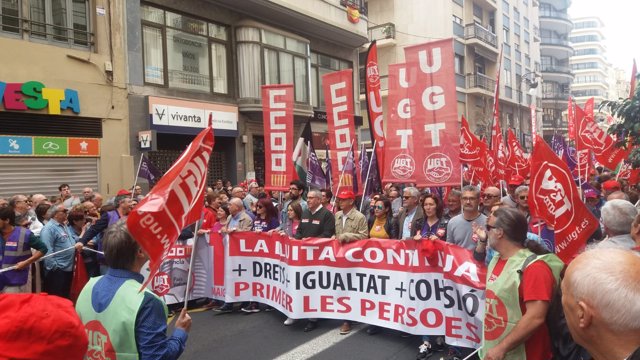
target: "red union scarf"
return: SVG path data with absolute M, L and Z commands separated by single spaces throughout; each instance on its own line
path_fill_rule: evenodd
M 332 160 L 331 164 L 332 168 L 332 182 L 337 188 L 334 193 L 336 194 L 343 190 L 353 190 L 353 185 L 354 181 L 352 172 L 346 171 L 343 173 L 351 147 L 352 141 L 357 148 L 354 119 L 352 81 L 352 70 L 348 69 L 323 75 L 322 80 L 323 90 L 326 106 L 328 126 L 330 155 Z M 339 182 L 342 174 L 342 183 Z
M 598 162 L 609 169 L 613 170 L 620 165 L 621 161 L 628 157 L 629 151 L 622 148 L 616 147 L 616 142 L 612 136 L 608 134 L 602 129 L 598 125 L 593 119 L 593 97 L 585 105 L 584 110 L 576 105 L 576 115 L 578 134 L 576 139 L 580 150 L 587 149 L 593 151 L 595 157 Z
M 150 274 L 144 286 L 153 278 L 163 260 L 176 240 L 184 227 L 197 221 L 201 217 L 202 203 L 206 189 L 207 171 L 208 164 L 214 144 L 214 137 L 210 117 L 209 127 L 201 131 L 182 154 L 148 194 L 129 215 L 127 219 L 127 227 L 132 236 L 149 256 L 150 260 Z
M 510 128 L 508 131 L 508 138 L 509 152 L 508 163 L 509 171 L 513 174 L 517 174 L 525 178 L 528 178 L 530 174 L 530 170 L 529 161 L 526 157 L 515 135 Z
M 383 183 L 415 183 L 416 175 L 416 157 L 414 150 L 412 123 L 412 108 L 409 93 L 410 84 L 415 82 L 415 78 L 410 75 L 406 64 L 390 64 L 388 70 L 389 95 L 388 99 L 389 119 L 385 136 L 384 159 L 385 163 L 383 177 Z
M 541 218 L 548 224 L 555 229 L 555 252 L 565 263 L 569 263 L 578 252 L 586 243 L 587 239 L 591 236 L 598 226 L 598 221 L 586 207 L 582 201 L 568 166 L 551 150 L 544 140 L 537 138 L 531 158 L 532 174 L 528 200 L 532 216 Z
M 420 160 L 416 163 L 417 170 L 416 175 L 417 185 L 421 187 L 442 186 L 450 186 L 460 184 L 461 180 L 461 167 L 458 143 L 460 133 L 458 120 L 454 64 L 453 39 L 446 39 L 417 45 L 405 47 L 405 58 L 407 62 L 408 69 L 415 69 L 416 75 L 416 83 L 409 88 L 410 99 L 415 111 L 411 125 L 416 140 L 414 144 L 415 157 Z
M 289 183 L 293 180 L 293 175 L 295 171 L 293 164 L 289 159 L 292 157 L 293 149 L 293 85 L 262 85 L 262 92 L 265 153 L 265 190 L 287 191 L 289 187 Z
M 365 85 L 365 93 L 367 101 L 367 107 L 369 122 L 369 126 L 371 134 L 371 139 L 376 140 L 376 154 L 378 170 L 378 174 L 383 174 L 384 160 L 384 153 L 385 139 L 383 127 L 383 114 L 382 99 L 380 91 L 380 77 L 378 65 L 377 48 L 375 39 L 369 47 L 366 60 L 365 67 L 366 80 Z

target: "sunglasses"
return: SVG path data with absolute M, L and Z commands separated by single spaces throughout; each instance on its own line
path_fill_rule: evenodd
M 491 224 L 487 224 L 485 225 L 487 233 L 488 232 L 492 230 L 490 229 L 497 229 L 497 227 L 495 226 L 489 225 Z
M 261 205 L 258 205 L 257 207 L 258 209 L 262 209 L 265 207 Z
M 415 198 L 412 196 L 403 196 L 403 199 L 407 200 L 408 199 Z
M 375 208 L 374 209 L 380 210 L 384 210 L 384 206 L 382 205 L 377 205 L 373 207 Z
M 528 196 L 520 196 L 519 199 L 522 200 L 527 200 L 528 198 Z

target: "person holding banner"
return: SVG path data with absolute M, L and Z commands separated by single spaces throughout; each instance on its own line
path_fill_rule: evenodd
M 281 212 L 280 219 L 281 229 L 285 229 L 290 226 L 289 221 L 289 217 L 287 212 L 288 206 L 292 203 L 299 202 L 304 212 L 308 208 L 308 204 L 303 198 L 304 193 L 306 189 L 305 185 L 302 181 L 298 180 L 292 180 L 289 185 L 289 199 L 285 201 L 282 207 Z
M 288 205 L 286 210 L 288 218 L 288 221 L 285 227 L 280 230 L 280 235 L 285 235 L 290 237 L 294 237 L 296 233 L 299 226 L 303 211 L 300 202 L 293 202 Z
M 432 194 L 426 194 L 423 199 L 424 224 L 420 232 L 414 236 L 415 240 L 425 239 L 446 241 L 446 231 L 448 220 L 443 219 L 444 208 L 442 203 L 436 195 Z
M 535 241 L 527 241 L 527 220 L 518 210 L 510 208 L 499 208 L 491 214 L 486 224 L 489 246 L 497 251 L 498 255 L 493 258 L 487 270 L 485 310 L 482 345 L 479 358 L 486 360 L 546 360 L 552 357 L 551 339 L 545 321 L 553 294 L 559 283 L 564 264 L 556 255 L 550 253 Z
M 30 265 L 36 261 L 47 253 L 47 247 L 29 229 L 22 227 L 15 227 L 15 221 L 16 215 L 14 209 L 9 206 L 0 208 L 0 267 L 5 268 L 16 266 L 16 269 L 5 272 L 0 275 L 0 293 L 26 293 L 30 292 L 27 287 Z M 35 250 L 32 254 L 31 248 Z
M 374 217 L 369 219 L 368 225 L 369 229 L 369 235 L 371 238 L 386 239 L 397 239 L 397 231 L 393 225 L 392 206 L 390 200 L 384 197 L 383 197 L 375 201 L 373 208 L 374 210 Z
M 89 339 L 88 358 L 93 354 L 106 354 L 108 358 L 178 359 L 184 350 L 191 325 L 191 318 L 184 307 L 177 319 L 173 333 L 170 337 L 166 337 L 168 310 L 164 301 L 146 287 L 141 292 L 141 285 L 145 278 L 139 273 L 149 258 L 129 232 L 125 221 L 120 221 L 108 228 L 104 236 L 104 250 L 106 262 L 109 267 L 106 275 L 91 279 L 83 289 L 78 298 L 76 305 L 76 310 L 86 330 Z

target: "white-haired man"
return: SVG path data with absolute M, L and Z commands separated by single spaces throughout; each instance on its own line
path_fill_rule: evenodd
M 630 249 L 636 246 L 631 234 L 631 226 L 638 213 L 634 205 L 625 200 L 615 199 L 616 200 L 607 201 L 601 210 L 601 215 L 604 233 L 608 236 L 596 246 L 600 247 L 620 247 Z
M 640 360 L 640 297 L 640 257 L 634 252 L 618 248 L 597 248 L 582 253 L 569 265 L 562 283 L 562 303 L 568 327 L 575 341 L 586 348 L 593 358 L 601 360 Z

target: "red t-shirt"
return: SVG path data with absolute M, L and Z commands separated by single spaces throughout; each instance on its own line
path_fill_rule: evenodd
M 548 265 L 543 261 L 537 261 L 532 263 L 524 270 L 519 289 L 520 306 L 523 316 L 526 312 L 525 302 L 530 301 L 545 301 L 550 302 L 552 298 L 555 285 L 555 280 L 552 272 Z M 549 360 L 552 356 L 552 348 L 549 333 L 546 324 L 542 324 L 525 342 L 525 350 L 527 360 Z M 499 276 L 507 261 L 499 258 L 493 271 L 492 275 Z
M 202 231 L 203 230 L 211 230 L 217 221 L 215 210 L 209 207 L 204 207 L 203 209 L 204 215 L 203 222 L 201 226 Z

